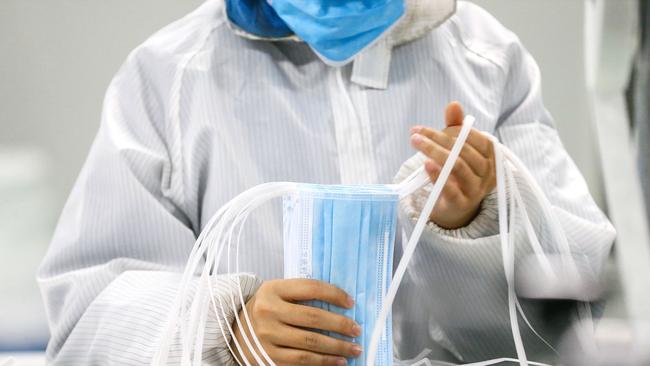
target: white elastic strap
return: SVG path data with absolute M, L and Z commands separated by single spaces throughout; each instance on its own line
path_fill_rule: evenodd
M 517 297 L 516 302 L 516 306 L 519 313 L 529 329 L 533 332 L 536 337 L 552 350 L 555 354 L 559 356 L 559 352 L 543 337 L 540 335 L 532 325 L 525 314 L 521 305 Z M 533 363 L 530 360 L 529 363 Z
M 515 301 L 516 297 L 514 289 L 514 248 L 510 248 L 511 244 L 508 223 L 506 187 L 505 163 L 503 152 L 497 138 L 492 136 L 492 141 L 494 148 L 496 164 L 496 179 L 498 203 L 498 211 L 499 231 L 501 244 L 503 265 L 507 284 L 508 302 L 508 306 L 511 329 L 515 345 L 516 351 L 520 365 L 528 365 L 527 360 L 517 320 L 517 313 Z M 514 206 L 516 202 L 510 202 Z
M 219 323 L 220 330 L 225 340 L 229 339 L 225 334 L 221 321 L 222 318 L 227 326 L 230 337 L 243 361 L 246 366 L 251 366 L 250 362 L 246 356 L 241 345 L 237 340 L 232 329 L 231 324 L 227 319 L 224 304 L 222 301 L 220 296 L 215 296 L 212 292 L 212 286 L 208 288 L 211 290 L 211 301 L 214 312 L 219 320 L 218 325 Z M 225 245 L 219 245 L 219 252 L 214 256 L 208 255 L 208 260 L 212 259 L 212 264 L 217 263 L 217 267 L 220 262 L 221 254 L 223 251 Z M 230 344 L 226 344 L 233 357 L 240 366 L 241 364 Z M 218 313 L 215 302 L 215 297 L 219 303 L 221 314 L 221 318 Z M 228 276 L 229 281 L 233 276 Z M 238 282 L 239 289 L 242 289 Z M 237 317 L 236 312 L 234 317 Z
M 475 119 L 471 116 L 466 116 L 463 122 L 463 126 L 454 144 L 428 199 L 417 221 L 411 236 L 401 259 L 393 277 L 391 284 L 385 296 L 381 311 L 376 322 L 373 330 L 368 352 L 367 366 L 375 366 L 376 355 L 380 339 L 397 292 L 409 263 L 419 242 L 422 233 L 429 219 L 429 216 L 438 200 L 443 188 L 447 181 L 455 163 L 468 136 Z
M 243 219 L 247 216 L 250 211 L 262 204 L 274 198 L 281 197 L 295 188 L 294 184 L 287 186 L 280 184 L 277 187 L 273 187 L 258 194 L 244 209 L 240 211 L 235 219 L 235 223 L 239 223 L 243 226 Z M 252 339 L 263 358 L 272 366 L 276 365 L 262 346 L 252 326 L 242 293 L 240 287 L 238 293 L 242 307 L 242 311 L 247 328 L 249 331 Z M 259 365 L 265 365 L 256 351 L 248 337 L 245 331 L 241 333 L 248 349 Z M 232 273 L 230 269 L 230 248 L 232 244 L 232 234 L 233 230 L 231 229 L 228 239 L 228 260 L 227 273 Z M 236 264 L 236 272 L 239 272 L 239 248 L 241 233 L 240 229 L 236 242 L 237 249 Z M 235 319 L 240 329 L 246 329 L 237 315 Z M 231 304 L 233 311 L 237 311 L 233 296 L 231 293 Z M 217 272 L 218 264 L 214 271 Z M 233 337 L 234 341 L 238 341 Z
M 401 199 L 412 194 L 414 192 L 420 189 L 430 183 L 430 178 L 422 165 L 412 173 L 403 181 L 398 185 L 396 187 L 400 200 Z
M 172 340 L 180 326 L 180 339 L 182 348 L 181 361 L 183 365 L 200 362 L 208 307 L 210 303 L 217 318 L 217 322 L 224 340 L 228 339 L 221 321 L 226 319 L 224 304 L 218 295 L 217 298 L 221 312 L 217 308 L 212 283 L 207 279 L 218 276 L 220 259 L 224 253 L 225 244 L 228 244 L 228 274 L 230 274 L 230 249 L 233 244 L 233 231 L 240 227 L 236 240 L 238 251 L 242 225 L 251 210 L 269 200 L 283 195 L 296 189 L 296 183 L 277 182 L 259 185 L 244 192 L 226 204 L 211 218 L 199 237 L 191 252 L 167 321 L 157 352 L 152 361 L 152 365 L 166 365 Z M 189 297 L 189 291 L 204 255 L 206 260 L 194 296 Z M 231 325 L 227 322 L 227 330 L 247 366 L 251 365 L 245 358 L 242 348 L 234 337 Z M 252 335 L 253 341 L 259 348 L 263 358 L 272 366 L 274 365 L 253 331 Z M 242 333 L 246 344 L 259 365 L 265 365 L 251 344 L 245 332 Z M 232 292 L 230 298 L 231 307 L 240 328 L 244 329 L 237 315 L 237 310 Z M 243 294 L 238 280 L 238 295 L 243 305 Z M 244 305 L 243 307 L 248 327 L 252 328 Z M 229 351 L 235 356 L 232 347 L 228 344 Z M 186 305 L 190 301 L 189 314 Z M 239 255 L 236 259 L 238 271 Z M 208 292 L 211 300 L 208 304 Z
M 519 210 L 529 241 L 543 270 L 546 278 L 551 280 L 556 281 L 556 276 L 553 271 L 547 256 L 540 244 L 529 217 L 518 187 L 515 180 L 512 170 L 506 168 L 505 170 L 508 178 L 511 197 Z M 545 344 L 557 355 L 559 355 L 558 351 L 543 337 L 537 332 L 528 319 L 517 297 L 515 295 L 515 304 L 518 312 L 521 316 L 528 328 L 533 332 L 535 336 Z M 500 148 L 505 149 L 502 145 Z
M 471 363 L 463 364 L 458 366 L 484 366 L 493 365 L 505 362 L 518 363 L 520 362 L 520 360 L 511 358 L 497 358 L 499 359 L 494 359 L 490 360 Z M 528 361 L 528 364 L 538 366 L 552 366 L 550 365 L 538 362 Z
M 495 359 L 463 364 L 457 364 L 449 362 L 441 361 L 437 361 L 439 360 L 434 361 L 429 365 L 454 366 L 486 366 L 504 363 L 507 362 L 514 363 L 518 363 L 519 361 L 518 359 L 510 358 L 499 358 Z M 551 365 L 543 363 L 530 361 L 529 362 L 530 365 L 539 366 L 551 366 Z M 414 364 L 410 366 L 415 366 Z
M 241 304 L 244 316 L 244 320 L 253 340 L 253 341 L 265 360 L 272 366 L 276 365 L 275 364 L 267 353 L 263 348 L 252 326 L 252 324 L 246 308 L 246 303 L 240 286 L 238 286 L 238 292 L 240 304 Z M 237 236 L 236 244 L 235 264 L 236 266 L 235 273 L 240 273 L 239 258 L 241 238 L 243 230 L 243 226 L 248 216 L 248 211 L 246 216 L 240 219 L 241 220 L 240 229 Z M 249 348 L 249 350 L 256 360 L 260 357 L 257 354 L 256 349 L 251 346 L 245 331 L 242 334 L 246 343 Z M 238 316 L 235 317 L 239 327 L 243 330 L 245 329 L 241 323 L 241 321 Z M 234 296 L 231 293 L 231 305 L 235 308 Z M 230 273 L 230 255 L 228 261 L 228 273 Z M 258 366 L 263 366 L 264 362 L 257 361 Z M 229 238 L 228 249 L 229 254 L 231 243 Z M 235 313 L 238 310 L 234 309 Z
M 524 226 L 531 245 L 536 255 L 536 257 L 547 279 L 555 280 L 557 279 L 546 254 L 543 249 L 535 232 L 525 206 L 519 190 L 513 176 L 511 180 L 513 183 L 509 188 L 521 215 Z M 508 175 L 512 174 L 512 170 L 507 170 Z
M 172 340 L 180 323 L 182 323 L 182 315 L 184 303 L 187 301 L 187 296 L 189 289 L 189 284 L 204 252 L 205 252 L 207 244 L 204 239 L 210 231 L 210 228 L 217 223 L 222 214 L 227 210 L 229 204 L 226 204 L 212 217 L 206 226 L 206 228 L 199 236 L 196 243 L 191 252 L 184 272 L 178 287 L 178 291 L 170 309 L 170 313 L 166 323 L 165 330 L 162 335 L 158 349 L 152 360 L 151 365 L 166 365 Z M 181 330 L 180 338 L 184 337 Z
M 242 209 L 238 210 L 235 219 L 235 224 L 241 223 L 243 226 L 245 216 L 251 211 L 262 204 L 274 198 L 280 197 L 296 189 L 296 184 L 292 183 L 267 183 L 265 188 L 256 192 L 252 199 L 242 200 L 247 205 Z M 252 339 L 265 360 L 272 366 L 276 365 L 262 346 L 252 326 L 246 306 L 242 305 L 242 311 L 246 324 Z M 259 365 L 264 365 L 245 332 L 241 332 L 242 336 L 250 352 Z M 241 226 L 240 231 L 237 237 L 236 243 L 237 247 L 236 268 L 236 272 L 239 273 L 239 248 L 241 233 Z M 228 264 L 227 273 L 232 273 L 230 270 L 230 248 L 232 244 L 232 228 L 228 240 Z M 240 286 L 238 292 L 241 304 L 245 303 Z M 237 311 L 235 304 L 233 295 L 231 293 L 231 304 L 233 311 Z M 237 315 L 235 319 L 240 329 L 245 329 Z M 218 273 L 218 261 L 213 272 Z M 233 338 L 233 339 L 237 347 L 237 340 Z
M 287 190 L 282 187 L 283 183 L 275 183 L 261 185 L 253 188 L 234 199 L 229 210 L 224 216 L 222 224 L 216 228 L 215 241 L 220 248 L 215 256 L 209 255 L 205 266 L 203 276 L 209 276 L 211 271 L 216 277 L 219 272 L 218 270 L 221 254 L 227 238 L 227 254 L 228 268 L 226 274 L 231 274 L 230 267 L 230 249 L 232 241 L 233 233 L 239 226 L 239 231 L 237 237 L 237 241 L 239 241 L 243 225 L 251 209 L 251 206 L 256 206 L 268 200 L 277 196 L 274 190 L 279 185 L 281 189 Z M 244 354 L 242 347 L 237 340 L 229 323 L 228 322 L 227 328 L 231 338 L 236 348 L 246 365 L 250 366 L 250 363 Z M 230 294 L 230 300 L 231 310 L 240 329 L 244 329 L 237 315 L 238 311 L 232 292 Z M 242 335 L 246 344 L 259 365 L 265 365 L 257 354 L 251 344 L 245 332 Z M 224 304 L 219 296 L 217 297 L 223 319 L 226 319 Z M 240 296 L 242 305 L 244 303 L 240 284 L 237 280 L 237 290 Z M 214 295 L 212 295 L 212 303 L 216 316 L 219 317 L 219 313 L 214 302 Z M 220 320 L 218 323 L 224 339 L 227 339 Z M 235 359 L 239 363 L 233 349 L 228 345 L 229 350 Z M 229 276 L 229 280 L 234 277 Z
M 214 269 L 215 263 L 219 263 L 224 251 L 223 234 L 224 229 L 228 226 L 233 227 L 229 220 L 232 215 L 232 208 L 237 201 L 233 200 L 228 211 L 224 215 L 223 219 L 215 228 L 210 238 L 211 246 L 206 257 L 206 261 L 201 278 L 211 278 L 210 273 L 217 273 Z M 231 338 L 237 349 L 242 356 L 246 365 L 251 366 L 246 358 L 241 347 L 234 336 L 230 322 L 227 322 L 227 318 L 223 303 L 220 296 L 215 296 L 213 292 L 213 286 L 208 287 L 211 298 L 211 302 L 215 315 L 218 320 L 218 325 L 225 341 L 228 339 L 221 323 L 222 319 L 227 323 L 227 328 Z M 227 346 L 233 357 L 239 363 L 231 346 L 228 344 Z M 216 308 L 215 298 L 219 301 L 220 313 Z M 226 280 L 229 284 L 232 280 L 232 276 L 228 276 Z M 205 331 L 198 328 L 196 331 Z M 236 310 L 233 315 L 237 316 Z
M 564 263 L 564 267 L 570 270 L 577 280 L 580 280 L 578 268 L 571 254 L 570 247 L 562 226 L 553 212 L 553 207 L 537 182 L 522 162 L 516 155 L 506 148 L 502 148 L 504 155 L 514 166 L 523 177 L 532 191 L 542 210 L 543 216 L 547 219 L 551 235 L 553 242 L 558 243 L 559 249 L 562 255 L 561 258 Z

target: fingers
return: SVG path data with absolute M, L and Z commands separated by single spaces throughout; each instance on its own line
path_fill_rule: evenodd
M 360 346 L 356 344 L 324 335 L 316 332 L 290 327 L 282 327 L 276 331 L 272 339 L 275 345 L 305 350 L 328 355 L 342 356 L 348 358 L 354 358 L 359 357 L 362 351 Z
M 492 141 L 483 133 L 477 130 L 472 129 L 469 134 L 466 143 L 470 145 L 480 153 L 486 158 L 491 158 L 493 155 L 493 148 Z M 445 129 L 443 132 L 444 133 L 455 138 L 459 135 L 462 126 L 453 126 Z
M 462 206 L 465 202 L 465 195 L 459 185 L 458 181 L 454 176 L 450 176 L 448 181 L 443 188 L 441 195 L 442 199 L 437 203 L 442 205 L 451 204 L 455 206 Z M 425 161 L 425 169 L 433 181 L 437 180 L 442 167 L 432 160 Z M 434 210 L 440 208 L 436 206 Z
M 321 281 L 301 279 L 265 281 L 245 306 L 251 316 L 251 324 L 262 346 L 274 362 L 279 365 L 346 365 L 346 358 L 356 358 L 362 353 L 360 346 L 348 341 L 328 336 L 306 328 L 311 328 L 334 332 L 350 338 L 358 337 L 361 333 L 361 328 L 354 321 L 339 314 L 329 312 L 325 310 L 293 303 L 297 301 L 319 300 L 345 308 L 353 306 L 354 302 L 344 291 Z M 243 345 L 243 335 L 251 336 L 246 326 L 241 329 L 235 324 L 234 331 L 237 342 L 244 347 L 242 355 L 236 355 L 240 360 L 244 357 L 252 363 L 252 351 Z M 239 318 L 243 319 L 240 311 Z
M 319 354 L 314 352 L 289 348 L 277 348 L 270 355 L 273 360 L 280 366 L 344 366 L 348 364 L 345 358 L 339 356 Z
M 301 301 L 320 300 L 347 309 L 354 307 L 354 300 L 342 290 L 332 285 L 321 281 L 306 279 L 293 279 L 281 281 L 282 285 L 276 291 L 282 299 L 292 302 Z
M 351 319 L 344 316 L 321 309 L 309 306 L 294 304 L 289 304 L 283 312 L 280 320 L 285 323 L 291 325 L 306 328 L 310 328 L 335 332 L 345 336 L 353 338 L 361 335 L 361 327 Z
M 443 166 L 447 159 L 450 151 L 446 149 L 423 135 L 416 134 L 412 136 L 412 142 L 415 147 L 435 162 L 441 167 Z M 456 162 L 452 171 L 452 174 L 456 176 L 459 182 L 462 182 L 464 191 L 469 194 L 474 189 L 480 186 L 481 180 L 479 176 L 475 174 L 468 164 L 463 158 L 459 158 Z
M 461 150 L 460 156 L 464 161 L 468 163 L 474 174 L 480 177 L 486 176 L 489 172 L 489 161 L 474 147 L 470 144 L 466 143 Z M 456 141 L 455 136 L 450 136 L 449 134 L 430 128 L 422 127 L 417 129 L 419 134 L 426 136 L 426 137 L 450 151 Z
M 447 106 L 445 113 L 445 121 L 447 127 L 456 126 L 461 126 L 464 118 L 464 112 L 459 102 L 454 101 Z

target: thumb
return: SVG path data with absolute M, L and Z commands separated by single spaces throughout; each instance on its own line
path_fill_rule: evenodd
M 447 127 L 457 126 L 461 126 L 464 118 L 464 113 L 461 104 L 455 101 L 449 104 L 446 109 L 445 116 L 445 122 Z

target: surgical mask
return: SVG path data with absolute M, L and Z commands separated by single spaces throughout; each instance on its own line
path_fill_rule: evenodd
M 293 33 L 265 0 L 226 0 L 226 12 L 229 19 L 237 26 L 245 31 L 258 37 L 276 39 L 280 39 L 291 36 Z
M 322 302 L 313 302 L 311 305 L 354 319 L 362 329 L 361 335 L 355 339 L 347 338 L 333 332 L 324 332 L 329 336 L 355 342 L 365 349 L 369 349 L 371 335 L 383 304 L 383 298 L 391 279 L 393 251 L 399 195 L 396 190 L 383 185 L 367 186 L 341 186 L 301 185 L 297 191 L 284 198 L 284 266 L 285 278 L 307 278 L 320 280 L 334 285 L 352 296 L 356 300 L 353 309 L 345 309 Z M 392 362 L 392 331 L 389 318 L 382 327 L 383 335 L 378 346 L 376 365 L 387 366 Z M 348 359 L 348 365 L 365 365 L 366 353 L 362 353 L 358 359 Z
M 352 60 L 355 56 L 368 47 L 388 32 L 406 12 L 405 0 L 315 0 L 311 1 L 299 0 L 267 0 L 279 16 L 297 36 L 307 43 L 326 63 L 335 66 L 340 66 Z
M 363 333 L 356 341 L 364 346 L 364 357 L 348 361 L 355 366 L 392 366 L 391 309 L 398 289 L 432 211 L 439 198 L 475 120 L 469 115 L 464 121 L 460 132 L 403 249 L 403 254 L 391 278 L 397 202 L 431 182 L 422 166 L 398 185 L 373 185 L 359 186 L 319 185 L 283 182 L 261 184 L 242 193 L 223 206 L 207 223 L 190 254 L 157 351 L 151 365 L 167 365 L 172 342 L 178 334 L 182 344 L 181 365 L 202 365 L 203 345 L 208 312 L 214 312 L 222 337 L 232 340 L 234 348 L 226 341 L 231 352 L 242 355 L 245 346 L 255 360 L 244 359 L 242 364 L 275 365 L 261 344 L 254 330 L 246 306 L 241 308 L 242 317 L 234 317 L 239 329 L 249 329 L 250 336 L 242 332 L 243 344 L 234 337 L 233 329 L 226 317 L 226 308 L 233 314 L 240 312 L 236 304 L 246 302 L 240 286 L 235 286 L 239 291 L 226 300 L 214 295 L 215 277 L 241 273 L 239 265 L 240 236 L 247 218 L 257 207 L 275 198 L 284 197 L 285 277 L 315 278 L 337 285 L 355 298 L 354 309 L 341 309 L 331 305 L 314 302 L 310 304 L 347 316 L 362 325 Z M 577 271 L 566 237 L 558 220 L 552 213 L 552 207 L 533 178 L 516 156 L 491 136 L 495 150 L 500 236 L 503 263 L 507 286 L 509 316 L 517 359 L 503 358 L 473 363 L 473 366 L 498 364 L 507 361 L 528 365 L 518 322 L 519 314 L 535 335 L 548 344 L 530 325 L 514 292 L 514 246 L 512 229 L 518 218 L 522 221 L 530 243 L 547 277 L 554 277 L 525 208 L 513 174 L 515 170 L 521 173 L 544 212 L 553 241 L 558 246 L 569 267 Z M 191 285 L 199 272 L 198 286 Z M 240 277 L 232 276 L 234 282 Z

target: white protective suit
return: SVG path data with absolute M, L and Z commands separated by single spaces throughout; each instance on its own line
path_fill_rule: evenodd
M 338 70 L 324 65 L 304 43 L 253 40 L 231 30 L 220 0 L 209 0 L 197 10 L 160 31 L 131 53 L 107 91 L 100 130 L 65 208 L 38 277 L 47 308 L 52 336 L 47 353 L 50 364 L 88 365 L 93 364 L 148 365 L 155 350 L 173 294 L 188 255 L 204 224 L 218 208 L 245 189 L 272 180 L 331 184 L 348 183 L 388 183 L 404 177 L 420 163 L 411 148 L 408 129 L 416 123 L 442 129 L 445 106 L 456 99 L 477 119 L 476 128 L 496 134 L 528 167 L 548 197 L 569 238 L 572 251 L 594 277 L 600 273 L 614 237 L 614 230 L 594 203 L 581 176 L 564 149 L 542 100 L 539 69 L 517 38 L 483 10 L 470 3 L 459 3 L 455 15 L 419 38 L 394 48 L 387 90 L 365 88 L 350 81 L 351 65 Z M 467 227 L 449 232 L 428 224 L 394 308 L 395 347 L 398 358 L 411 358 L 427 347 L 432 350 L 429 358 L 471 361 L 514 355 L 498 236 L 495 198 L 488 196 L 478 217 Z M 242 275 L 245 294 L 253 294 L 261 279 L 282 278 L 282 222 L 280 201 L 256 211 L 248 221 L 240 255 L 244 270 L 255 275 Z M 212 318 L 206 331 L 205 362 L 221 365 L 233 362 Z M 548 323 L 542 302 L 522 300 L 526 313 L 538 331 L 553 341 L 559 324 Z M 524 325 L 521 330 L 531 360 L 549 351 Z M 544 246 L 544 223 L 523 182 L 521 191 Z M 417 197 L 402 202 L 403 226 L 408 227 L 419 206 Z M 531 251 L 524 239 L 517 242 L 517 261 Z M 225 295 L 231 288 L 225 281 L 219 292 Z

